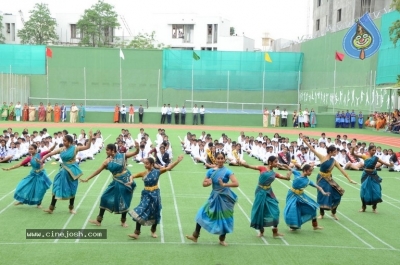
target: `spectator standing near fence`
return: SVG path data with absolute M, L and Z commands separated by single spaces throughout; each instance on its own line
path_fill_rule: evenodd
M 280 127 L 280 113 L 281 115 L 279 108 L 279 106 L 277 106 L 275 110 L 275 123 L 274 127 Z
M 185 124 L 186 112 L 185 106 L 182 106 L 181 113 L 181 124 Z
M 175 118 L 174 116 L 175 120 L 175 124 L 179 124 L 179 121 L 180 109 L 176 103 L 176 107 L 174 108 L 174 112 Z
M 161 119 L 160 123 L 163 124 L 165 123 L 166 116 L 167 112 L 167 108 L 165 103 L 164 105 L 161 109 Z
M 138 110 L 139 114 L 139 123 L 142 124 L 143 120 L 144 113 L 144 109 L 142 105 L 140 105 Z
M 267 128 L 268 126 L 269 111 L 268 110 L 266 106 L 263 112 L 263 127 Z
M 130 104 L 129 111 L 128 123 L 134 123 L 134 108 L 132 104 Z
M 66 107 L 63 102 L 62 105 L 60 109 L 61 111 L 61 118 L 62 122 L 65 122 L 66 120 Z
M 200 122 L 203 126 L 204 125 L 204 121 L 205 109 L 203 105 L 202 104 L 199 110 L 200 118 Z
M 310 116 L 310 122 L 311 128 L 315 128 L 315 127 L 317 123 L 316 113 L 315 113 L 314 109 L 311 109 Z
M 287 127 L 287 121 L 288 113 L 285 107 L 284 109 L 281 113 L 282 123 L 282 127 Z
M 193 125 L 198 125 L 198 122 L 199 110 L 197 106 L 197 104 L 195 104 L 192 110 L 193 116 Z
M 15 113 L 16 121 L 20 121 L 20 119 L 22 111 L 22 107 L 19 101 L 15 106 Z
M 113 119 L 114 123 L 119 123 L 119 111 L 120 109 L 119 104 L 116 104 L 115 108 L 114 109 L 114 117 Z
M 70 122 L 72 123 L 76 123 L 78 113 L 79 109 L 78 108 L 75 104 L 76 103 L 72 103 L 72 105 L 70 111 Z
M 124 104 L 123 103 L 121 109 L 120 107 L 121 121 L 122 123 L 126 123 L 126 108 Z
M 59 121 L 60 123 L 61 111 L 61 110 L 59 106 L 58 107 L 58 103 L 56 103 L 54 107 L 54 122 L 58 123 Z
M 85 115 L 86 113 L 85 108 L 81 102 L 81 104 L 79 110 L 79 121 L 80 123 L 84 123 L 85 121 Z
M 167 123 L 170 124 L 171 124 L 172 114 L 172 108 L 169 103 L 167 106 Z
M 49 102 L 48 105 L 46 109 L 46 122 L 51 122 L 52 120 L 52 116 L 53 108 Z

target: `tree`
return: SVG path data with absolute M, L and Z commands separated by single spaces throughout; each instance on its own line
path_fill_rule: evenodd
M 21 44 L 32 44 L 41 45 L 49 43 L 56 41 L 58 37 L 55 30 L 57 24 L 55 20 L 51 16 L 51 14 L 47 4 L 41 3 L 40 4 L 36 3 L 33 10 L 29 11 L 30 15 L 30 19 L 24 24 L 24 28 L 18 31 L 17 35 L 21 40 Z
M 400 38 L 400 20 L 395 20 L 392 25 L 389 29 L 390 40 L 392 41 L 395 46 Z M 400 0 L 393 0 L 391 7 L 396 9 L 396 10 L 400 12 Z
M 234 36 L 235 34 L 235 28 L 234 27 L 230 27 L 230 36 Z
M 86 9 L 84 13 L 80 19 L 77 24 L 77 28 L 81 36 L 81 40 L 80 45 L 98 47 L 110 46 L 113 41 L 112 36 L 115 28 L 121 26 L 118 22 L 118 14 L 114 10 L 114 6 L 104 2 L 103 0 L 99 0 L 98 2 L 89 9 Z
M 2 35 L 3 25 L 2 20 L 3 18 L 0 14 L 0 44 L 4 44 L 5 38 L 3 34 Z
M 162 49 L 167 47 L 162 43 L 158 43 L 155 39 L 156 34 L 154 30 L 151 34 L 145 33 L 140 33 L 133 38 L 127 46 L 127 48 L 140 49 Z

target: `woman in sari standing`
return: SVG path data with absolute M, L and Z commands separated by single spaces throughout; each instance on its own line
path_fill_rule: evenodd
M 187 235 L 186 238 L 194 242 L 197 242 L 202 227 L 210 233 L 219 235 L 219 243 L 224 246 L 226 246 L 225 238 L 227 233 L 232 233 L 234 221 L 233 216 L 234 210 L 234 206 L 237 200 L 237 195 L 229 188 L 240 186 L 233 172 L 227 168 L 223 167 L 226 159 L 225 154 L 221 152 L 216 154 L 215 161 L 216 159 L 216 167 L 209 169 L 203 182 L 203 187 L 207 187 L 212 185 L 212 191 L 207 202 L 199 210 L 196 216 L 196 225 L 195 230 L 192 235 Z
M 320 171 L 317 177 L 317 184 L 322 187 L 322 189 L 330 193 L 330 196 L 325 196 L 322 192 L 318 192 L 317 201 L 320 206 L 320 214 L 319 219 L 323 219 L 326 210 L 331 211 L 332 216 L 335 220 L 339 220 L 336 215 L 337 208 L 340 203 L 342 195 L 344 194 L 344 190 L 333 180 L 332 175 L 332 171 L 335 166 L 347 179 L 351 184 L 357 184 L 356 182 L 349 178 L 348 174 L 344 170 L 339 163 L 334 157 L 337 155 L 337 149 L 333 144 L 327 148 L 327 154 L 323 155 L 319 153 L 308 143 L 308 139 L 305 137 L 303 137 L 303 143 L 307 145 L 310 150 L 317 156 L 320 162 Z
M 308 221 L 312 220 L 312 225 L 314 230 L 320 230 L 324 228 L 319 226 L 316 218 L 319 205 L 313 200 L 304 193 L 304 189 L 309 185 L 317 188 L 319 192 L 325 196 L 330 196 L 330 192 L 325 192 L 322 187 L 319 186 L 313 182 L 307 177 L 311 175 L 313 169 L 309 164 L 305 164 L 302 169 L 302 174 L 298 171 L 293 170 L 294 175 L 294 179 L 292 183 L 292 188 L 290 188 L 287 194 L 286 203 L 284 210 L 284 218 L 286 223 L 290 228 L 291 232 L 301 228 L 302 224 Z
M 70 200 L 69 208 L 70 214 L 75 214 L 74 208 L 74 204 L 75 196 L 77 191 L 78 183 L 78 179 L 82 174 L 82 172 L 78 165 L 76 161 L 76 155 L 79 151 L 83 151 L 89 149 L 91 145 L 92 141 L 92 130 L 88 133 L 90 137 L 85 146 L 77 146 L 73 145 L 73 139 L 71 135 L 65 135 L 63 138 L 63 147 L 56 150 L 42 157 L 41 162 L 44 163 L 48 157 L 59 154 L 62 161 L 60 170 L 54 178 L 52 194 L 52 200 L 49 209 L 43 210 L 48 213 L 52 214 L 55 208 L 57 200 Z
M 310 113 L 308 112 L 308 108 L 307 108 L 303 111 L 304 123 L 304 128 L 309 127 L 309 121 L 310 121 L 309 117 Z
M 310 122 L 311 128 L 315 128 L 317 124 L 317 119 L 316 114 L 314 110 L 315 109 L 311 109 L 310 116 Z
M 268 111 L 267 107 L 266 107 L 263 112 L 263 127 L 267 128 L 268 126 L 269 111 Z
M 354 145 L 351 149 L 351 154 L 358 157 L 363 159 L 365 168 L 362 174 L 361 181 L 361 186 L 360 195 L 362 203 L 362 208 L 358 211 L 365 212 L 367 205 L 372 205 L 372 211 L 376 214 L 377 203 L 382 203 L 382 198 L 381 185 L 382 179 L 378 175 L 376 169 L 376 165 L 378 162 L 389 167 L 389 168 L 393 167 L 393 163 L 388 163 L 375 156 L 376 150 L 375 146 L 371 145 L 368 149 L 368 153 L 361 155 L 354 153 L 355 149 Z
M 13 103 L 14 102 L 11 102 L 8 108 L 9 112 L 8 112 L 9 114 L 8 119 L 9 121 L 13 121 L 14 119 L 15 114 L 14 109 L 15 109 Z
M 81 102 L 81 104 L 79 110 L 79 121 L 80 123 L 84 123 L 85 121 L 85 115 L 86 113 L 85 108 Z
M 29 108 L 29 121 L 35 121 L 36 117 L 36 109 L 33 105 L 32 103 Z
M 44 122 L 46 119 L 46 111 L 45 107 L 44 107 L 42 102 L 40 102 L 40 104 L 38 108 L 38 119 L 40 122 Z
M 120 108 L 118 104 L 117 103 L 114 109 L 114 111 L 113 122 L 115 123 L 119 123 L 119 118 Z
M 15 191 L 14 198 L 17 202 L 13 205 L 29 204 L 27 205 L 37 205 L 38 208 L 41 208 L 41 203 L 44 196 L 47 190 L 51 186 L 51 181 L 43 167 L 43 163 L 40 162 L 40 159 L 47 154 L 54 150 L 56 143 L 50 150 L 39 153 L 37 151 L 37 146 L 33 143 L 29 148 L 30 155 L 26 158 L 19 164 L 13 166 L 9 168 L 3 168 L 3 170 L 7 171 L 11 170 L 30 164 L 32 168 L 30 174 L 19 182 Z
M 60 122 L 61 109 L 60 108 L 58 105 L 58 103 L 56 103 L 54 107 L 54 122 L 56 122 L 56 123 Z
M 102 195 L 100 202 L 100 210 L 99 214 L 95 220 L 89 220 L 90 223 L 100 226 L 103 219 L 104 214 L 107 209 L 110 213 L 121 214 L 121 227 L 127 227 L 126 221 L 126 217 L 129 210 L 133 194 L 137 184 L 133 181 L 130 185 L 126 185 L 130 180 L 131 173 L 126 167 L 126 160 L 138 154 L 139 150 L 139 146 L 137 142 L 135 142 L 136 149 L 134 152 L 124 153 L 118 153 L 115 144 L 108 144 L 106 148 L 106 153 L 108 157 L 98 169 L 86 179 L 81 179 L 80 182 L 87 182 L 99 174 L 105 169 L 110 171 L 113 176 L 113 180 L 112 181 Z
M 15 113 L 16 121 L 20 121 L 21 116 L 22 112 L 22 107 L 19 101 L 15 106 Z
M 126 185 L 132 185 L 134 178 L 142 178 L 144 182 L 144 188 L 141 194 L 141 200 L 138 206 L 129 212 L 129 214 L 136 223 L 136 227 L 134 233 L 127 235 L 134 239 L 138 239 L 141 232 L 141 226 L 151 226 L 151 235 L 153 238 L 157 238 L 156 232 L 156 228 L 159 223 L 161 219 L 161 211 L 162 207 L 161 202 L 160 191 L 158 187 L 158 182 L 161 175 L 175 167 L 183 159 L 182 155 L 178 157 L 177 161 L 170 163 L 167 167 L 163 167 L 159 169 L 154 168 L 154 159 L 149 157 L 144 159 L 144 164 L 146 171 L 135 174 L 130 177 L 130 181 Z
M 290 180 L 291 171 L 289 171 L 285 178 L 282 174 L 273 172 L 273 168 L 288 168 L 278 165 L 278 159 L 274 156 L 270 156 L 267 161 L 268 165 L 267 167 L 261 166 L 253 166 L 245 164 L 242 164 L 243 167 L 252 169 L 260 172 L 258 183 L 255 193 L 255 199 L 254 203 L 252 207 L 251 216 L 251 222 L 250 226 L 260 231 L 258 236 L 260 237 L 264 236 L 264 227 L 268 227 L 272 226 L 273 238 L 279 237 L 284 235 L 279 233 L 278 234 L 278 230 L 279 218 L 280 212 L 278 203 L 279 203 L 271 187 L 272 182 L 277 178 L 286 180 Z
M 46 122 L 51 122 L 52 120 L 52 116 L 53 108 L 49 102 L 48 105 L 46 109 Z
M 7 121 L 8 115 L 8 107 L 6 103 L 7 102 L 4 102 L 2 107 L 1 110 L 1 116 L 5 122 L 6 119 Z
M 22 112 L 22 121 L 29 121 L 29 107 L 27 103 L 24 103 L 24 106 Z

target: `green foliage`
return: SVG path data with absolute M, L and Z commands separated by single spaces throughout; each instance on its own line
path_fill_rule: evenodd
M 234 27 L 230 27 L 230 36 L 233 36 L 235 33 L 235 28 Z
M 29 11 L 30 15 L 30 19 L 24 23 L 24 28 L 18 31 L 17 35 L 21 40 L 21 44 L 32 44 L 41 45 L 49 43 L 56 41 L 58 37 L 56 33 L 56 26 L 57 24 L 54 18 L 51 17 L 51 14 L 47 4 L 41 3 L 36 3 L 33 10 Z
M 111 44 L 113 41 L 112 37 L 114 29 L 120 25 L 118 22 L 118 14 L 114 10 L 114 6 L 111 5 L 100 0 L 89 9 L 86 9 L 77 24 L 77 28 L 81 36 L 81 40 L 80 45 L 86 46 L 101 47 L 111 47 Z
M 140 33 L 133 38 L 127 46 L 127 48 L 140 49 L 162 49 L 167 47 L 162 43 L 154 44 L 157 43 L 155 36 L 156 34 L 154 30 L 151 34 L 145 33 Z
M 389 29 L 389 32 L 390 38 L 394 45 L 395 47 L 400 37 L 400 20 L 395 20 L 392 25 Z M 393 0 L 391 7 L 396 9 L 396 10 L 400 12 L 400 0 Z
M 5 38 L 3 34 L 2 33 L 3 25 L 2 20 L 3 18 L 0 14 L 0 44 L 4 44 Z

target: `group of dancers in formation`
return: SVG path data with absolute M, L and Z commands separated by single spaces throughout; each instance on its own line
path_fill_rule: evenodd
M 89 149 L 92 143 L 92 131 L 90 131 L 88 140 L 85 145 L 77 146 L 70 135 L 64 135 L 62 148 L 55 149 L 56 145 L 44 152 L 38 152 L 38 147 L 33 143 L 29 148 L 29 156 L 22 162 L 4 170 L 9 171 L 29 163 L 33 169 L 17 186 L 14 197 L 17 205 L 24 204 L 41 206 L 42 200 L 47 190 L 53 183 L 51 203 L 44 211 L 50 214 L 54 212 L 57 200 L 69 200 L 69 212 L 75 215 L 74 203 L 79 181 L 85 183 L 106 170 L 111 172 L 113 179 L 101 197 L 99 214 L 96 219 L 88 221 L 98 227 L 102 224 L 105 211 L 121 214 L 121 226 L 126 227 L 127 213 L 136 223 L 135 231 L 127 236 L 137 240 L 141 232 L 141 226 L 151 226 L 151 237 L 156 238 L 157 225 L 161 219 L 161 197 L 158 182 L 161 175 L 177 166 L 183 160 L 183 154 L 167 166 L 155 165 L 155 159 L 149 156 L 141 160 L 145 170 L 132 175 L 127 166 L 127 159 L 132 158 L 138 154 L 140 145 L 146 144 L 145 138 L 135 142 L 135 151 L 123 153 L 119 152 L 115 143 L 105 146 L 106 157 L 99 168 L 86 178 L 81 178 L 82 172 L 75 158 L 78 152 Z M 259 171 L 259 176 L 256 186 L 255 199 L 251 212 L 251 227 L 259 231 L 259 237 L 264 236 L 264 227 L 272 227 L 272 237 L 283 237 L 278 231 L 280 215 L 277 199 L 271 186 L 275 178 L 291 181 L 291 175 L 294 175 L 291 187 L 288 191 L 284 211 L 284 220 L 292 232 L 300 229 L 305 222 L 312 221 L 313 230 L 324 229 L 317 223 L 317 211 L 319 207 L 319 218 L 324 218 L 326 211 L 331 211 L 332 217 L 337 220 L 336 212 L 344 191 L 332 178 L 332 171 L 336 166 L 351 183 L 356 184 L 343 170 L 339 163 L 334 159 L 337 149 L 332 146 L 328 147 L 325 155 L 318 152 L 308 142 L 308 138 L 303 136 L 303 142 L 319 159 L 320 165 L 316 183 L 308 179 L 314 168 L 309 164 L 303 164 L 300 171 L 279 163 L 277 156 L 270 156 L 265 166 L 254 166 L 240 160 L 238 166 Z M 195 231 L 186 238 L 197 243 L 202 228 L 212 234 L 219 235 L 219 244 L 226 246 L 226 233 L 233 233 L 234 206 L 238 198 L 231 188 L 239 187 L 239 182 L 232 171 L 225 166 L 227 159 L 224 152 L 219 151 L 214 154 L 213 167 L 209 168 L 202 183 L 203 187 L 213 187 L 207 202 L 197 211 Z M 382 202 L 380 179 L 375 168 L 376 164 L 381 163 L 391 168 L 392 163 L 388 163 L 375 156 L 376 148 L 372 144 L 363 155 L 354 152 L 355 145 L 350 152 L 363 158 L 365 166 L 361 180 L 361 190 L 362 212 L 366 211 L 367 205 L 372 205 L 372 210 L 376 212 L 377 203 Z M 52 183 L 43 166 L 47 158 L 59 154 L 62 164 Z M 138 178 L 142 179 L 144 184 L 139 205 L 130 210 L 131 202 Z M 318 190 L 317 202 L 306 195 L 305 188 L 310 185 Z M 277 168 L 289 171 L 284 176 L 273 170 Z M 168 143 L 160 142 L 159 147 Z

